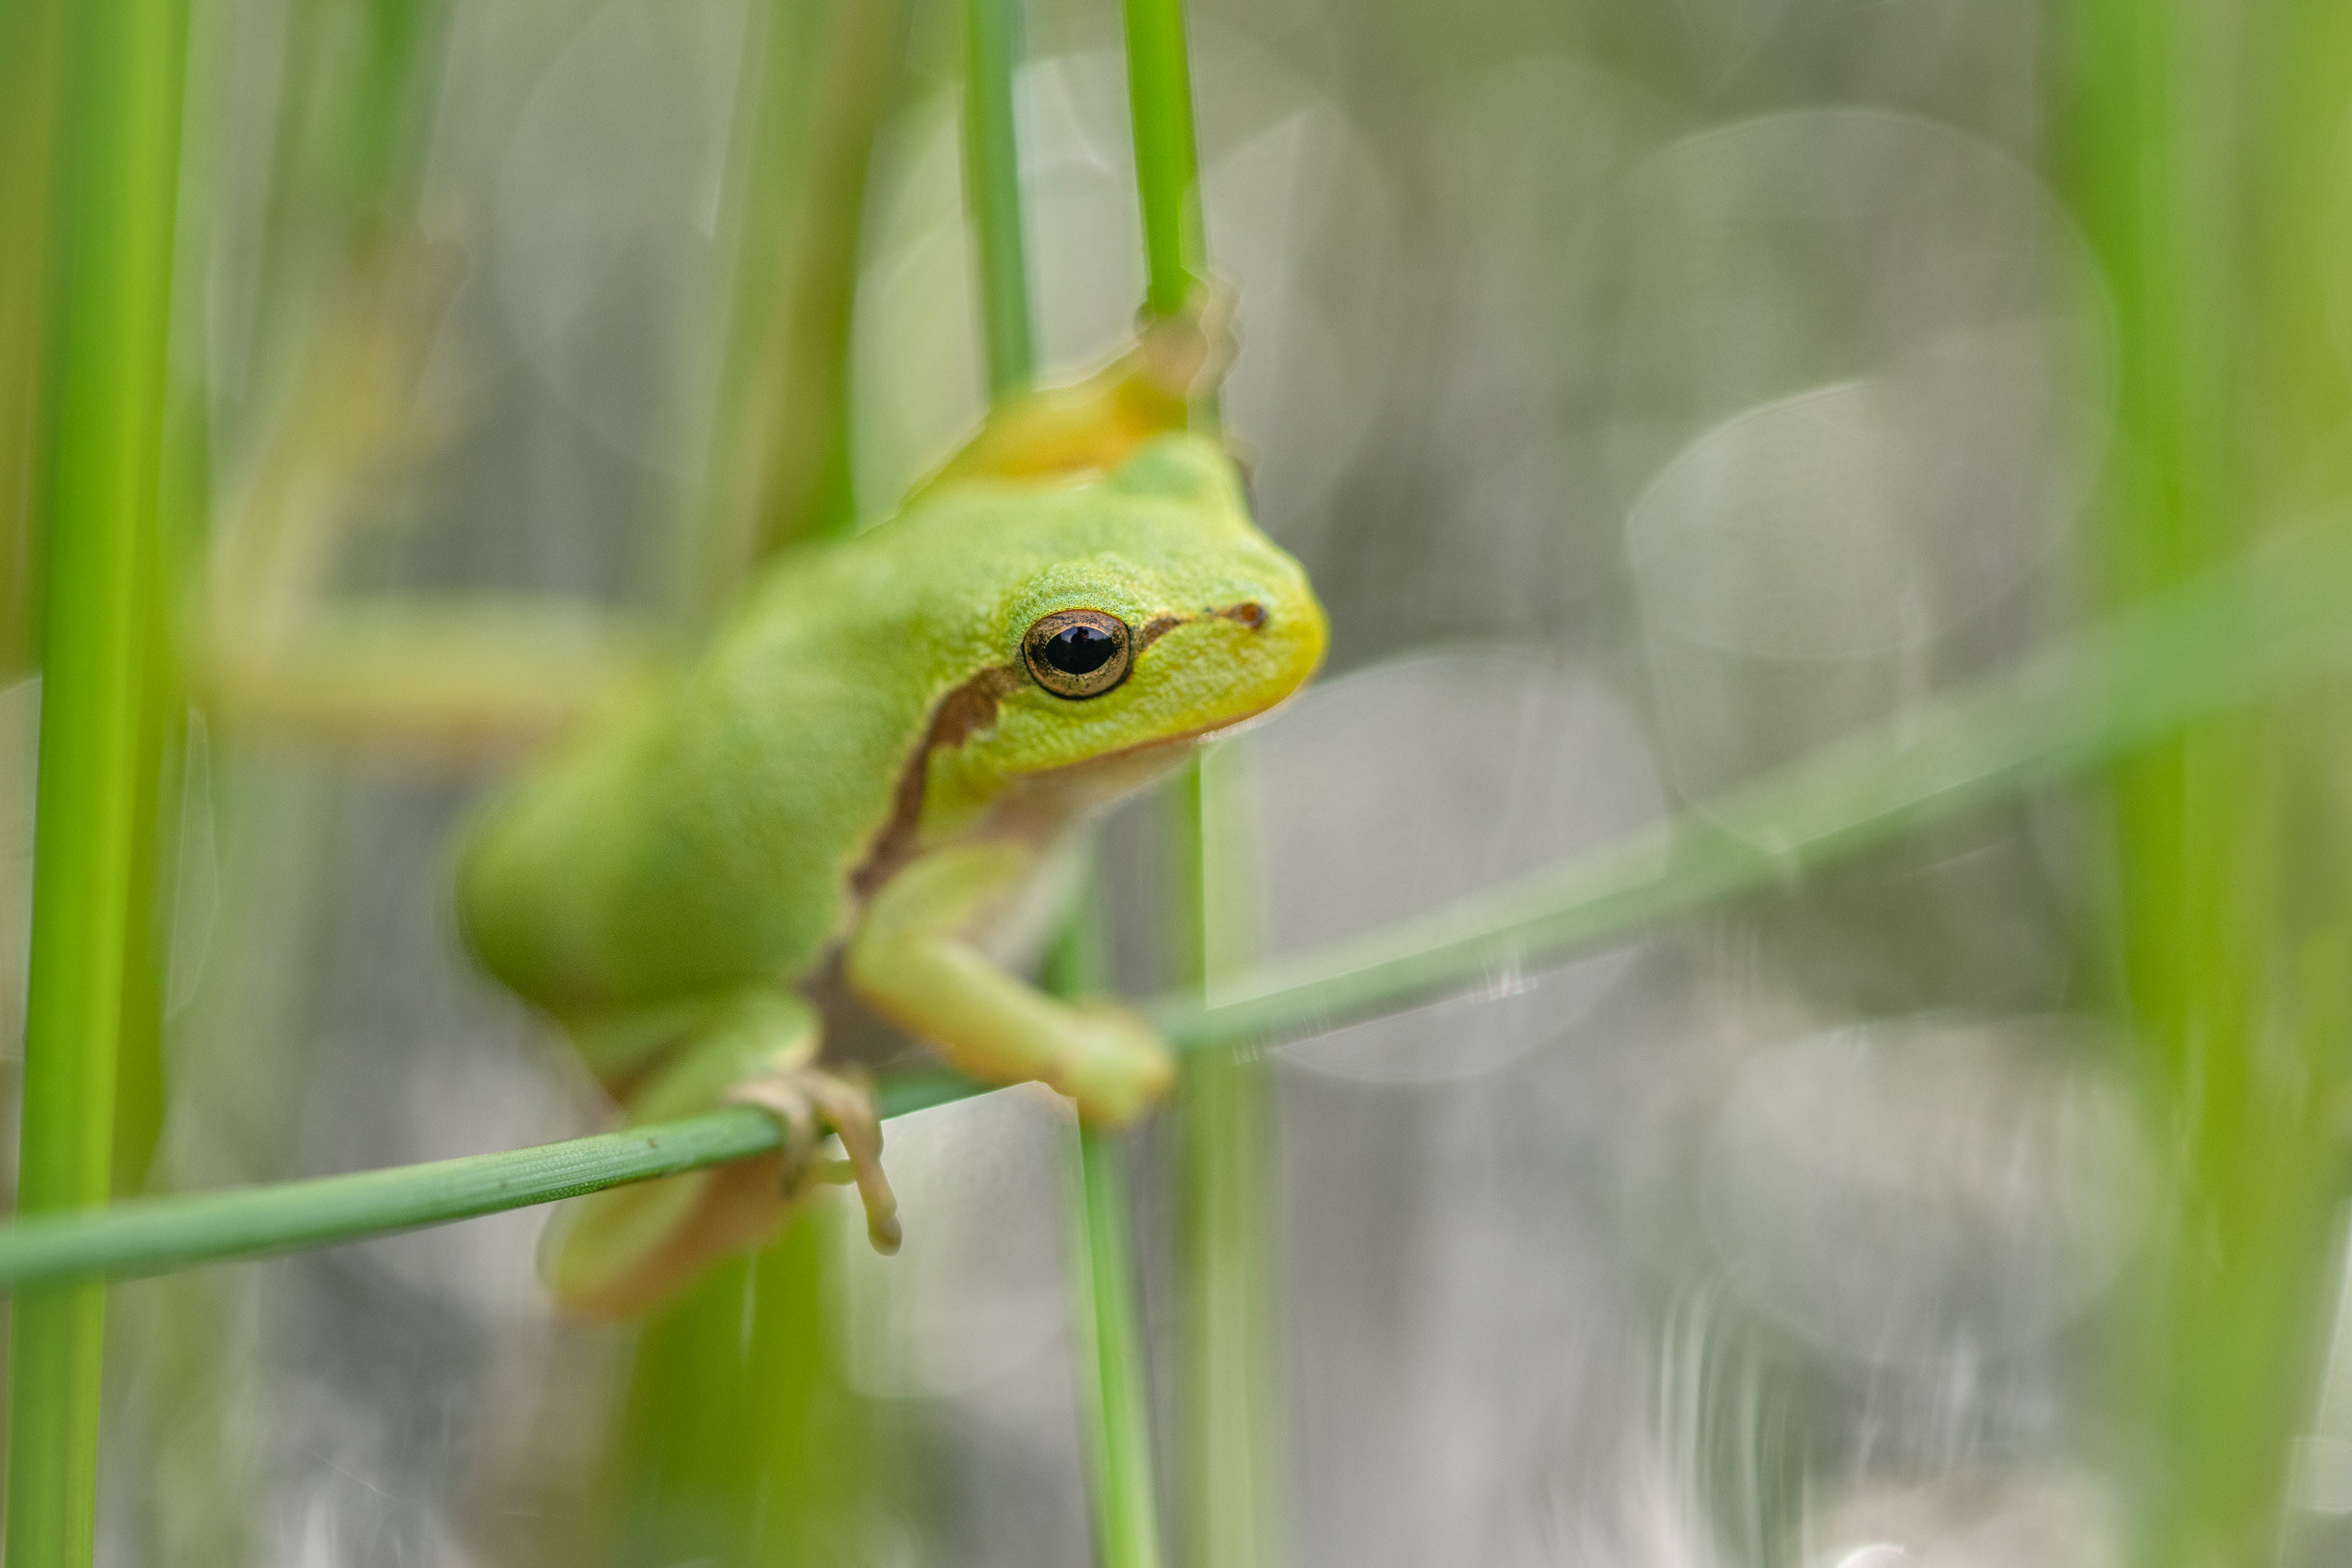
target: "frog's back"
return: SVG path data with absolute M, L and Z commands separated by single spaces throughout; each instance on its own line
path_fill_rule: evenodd
M 853 545 L 810 551 L 778 564 L 696 670 L 524 778 L 485 818 L 465 853 L 458 897 L 468 936 L 485 964 L 510 987 L 563 1017 L 596 1014 L 763 978 L 796 979 L 824 956 L 847 916 L 848 877 L 890 813 L 897 773 L 927 721 L 933 683 L 882 648 L 876 659 L 842 659 L 845 639 L 876 631 L 874 599 L 889 598 L 887 560 Z

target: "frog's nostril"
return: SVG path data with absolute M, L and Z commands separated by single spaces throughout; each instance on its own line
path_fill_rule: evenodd
M 1243 625 L 1254 629 L 1262 627 L 1268 620 L 1267 610 L 1257 601 L 1244 601 L 1228 612 L 1232 617 Z

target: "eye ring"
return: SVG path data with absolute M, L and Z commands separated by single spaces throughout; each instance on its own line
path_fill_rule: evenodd
M 1070 609 L 1043 616 L 1029 627 L 1024 638 L 1024 657 L 1031 677 L 1052 695 L 1072 701 L 1096 697 L 1117 686 L 1127 676 L 1132 662 L 1133 637 L 1127 625 L 1116 617 L 1090 609 Z

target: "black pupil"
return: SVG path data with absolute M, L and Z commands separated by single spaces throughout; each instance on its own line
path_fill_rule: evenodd
M 1044 658 L 1056 669 L 1074 677 L 1094 673 L 1111 658 L 1116 649 L 1115 639 L 1098 628 L 1083 625 L 1074 625 L 1061 630 L 1047 641 L 1044 648 Z

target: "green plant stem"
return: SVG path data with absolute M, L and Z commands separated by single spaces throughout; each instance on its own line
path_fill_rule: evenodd
M 1272 1239 L 1273 1173 L 1270 1086 L 1262 1061 L 1228 1045 L 1196 1051 L 1188 1059 L 1181 1088 L 1179 1128 L 1185 1170 L 1186 1560 L 1202 1568 L 1233 1568 L 1277 1561 L 1282 1463 L 1278 1422 L 1280 1376 L 1276 1351 L 1277 1285 Z
M 2025 662 L 1664 825 L 1438 912 L 1218 982 L 1213 997 L 1167 996 L 1146 1010 L 1180 1048 L 1303 1033 L 1482 983 L 1500 984 L 1744 893 L 1799 883 L 1832 864 L 2098 766 L 2174 730 L 2352 670 L 2352 542 L 2315 537 L 2156 598 Z M 774 1146 L 775 1129 L 766 1117 L 734 1110 L 633 1131 L 386 1171 L 117 1205 L 107 1211 L 0 1227 L 0 1285 L 86 1275 L 123 1277 L 457 1219 L 740 1157 Z M 978 1086 L 940 1072 L 888 1079 L 881 1090 L 885 1114 L 901 1114 L 975 1093 Z
M 732 603 L 756 564 L 795 540 L 846 529 L 854 519 L 849 434 L 850 348 L 861 238 L 873 146 L 900 84 L 909 7 L 904 0 L 759 0 L 749 12 L 721 249 L 733 274 L 717 349 L 717 386 L 707 465 L 683 551 L 684 619 L 699 625 Z
M 2128 1451 L 2128 1560 L 2145 1568 L 2275 1561 L 2292 1434 L 2306 1418 L 2346 1172 L 2333 1107 L 2351 1086 L 2342 1025 L 2342 956 L 2352 930 L 2352 861 L 2345 857 L 2339 790 L 2347 740 L 2339 714 L 2256 710 L 2208 718 L 2120 757 L 2111 775 L 2122 996 L 2152 1125 L 2170 1156 L 2169 1216 L 2130 1290 L 2117 1379 Z M 2265 518 L 2347 492 L 2339 431 L 2352 408 L 2341 359 L 2326 348 L 2335 286 L 2322 277 L 2333 250 L 2349 37 L 2339 8 L 2260 4 L 2211 9 L 2189 0 L 2080 0 L 2067 128 L 2076 208 L 2112 290 L 2119 352 L 2117 447 L 2092 540 L 2098 578 L 2111 602 L 2126 603 L 2245 551 Z
M 103 1203 L 109 1191 L 118 1029 L 120 1025 L 141 739 L 142 636 L 155 537 L 186 18 L 180 0 L 87 0 L 69 13 L 65 174 L 60 183 L 56 377 L 49 458 L 41 737 L 18 1202 L 21 1214 L 52 1214 Z M 19 1298 L 11 1324 L 6 1538 L 9 1561 L 46 1568 L 89 1562 L 93 1545 L 105 1301 L 99 1289 L 76 1283 Z
M 1183 1177 L 1186 1561 L 1207 1568 L 1243 1568 L 1279 1559 L 1283 1443 L 1279 1432 L 1278 1289 L 1273 1235 L 1275 1187 L 1270 1079 L 1261 1057 L 1236 1034 L 1219 1030 L 1195 1040 L 1179 1078 L 1177 1129 Z M 1212 987 L 1242 965 L 1250 945 L 1250 912 L 1243 892 L 1249 857 L 1229 767 L 1239 753 L 1217 749 L 1198 759 L 1172 794 L 1171 858 L 1190 861 L 1189 897 L 1176 896 L 1173 907 L 1192 929 L 1177 936 L 1176 952 L 1195 964 L 1194 981 Z
M 16 0 L 0 8 L 0 685 L 16 679 L 35 664 L 37 607 L 35 601 L 40 564 L 34 496 L 42 341 L 54 153 L 53 145 L 66 0 Z
M 1147 271 L 1147 309 L 1157 317 L 1181 311 L 1197 281 L 1197 270 L 1206 252 L 1198 197 L 1198 164 L 1184 0 L 1124 0 L 1125 31 L 1138 195 L 1143 223 Z
M 801 1568 L 814 1563 L 870 1561 L 886 1554 L 859 1550 L 876 1505 L 894 1484 L 896 1468 L 886 1459 L 887 1415 L 845 1383 L 835 1350 L 844 1308 L 836 1277 L 843 1240 L 839 1208 L 819 1205 L 798 1215 L 780 1239 L 758 1253 L 727 1259 L 642 1330 L 615 1447 L 588 1500 L 588 1518 L 569 1524 L 574 1543 L 539 1560 L 602 1563 L 607 1568 L 662 1568 L 689 1562 L 723 1563 L 729 1568 Z M 548 1526 L 534 1521 L 535 1546 L 545 1541 Z
M 1163 1558 L 1152 1439 L 1150 1390 L 1134 1270 L 1124 1150 L 1117 1136 L 1082 1127 L 1072 1174 L 1074 1321 L 1081 1341 L 1079 1377 L 1098 1561 L 1102 1568 L 1159 1568 Z M 1100 996 L 1109 985 L 1095 868 L 1090 856 L 1083 879 L 1048 956 L 1044 980 L 1054 994 L 1070 997 Z
M 1084 1293 L 1077 1318 L 1085 1339 L 1087 1436 L 1099 1561 L 1103 1568 L 1159 1568 L 1163 1558 L 1144 1341 L 1134 1275 L 1124 1153 L 1116 1138 L 1091 1128 L 1080 1131 L 1078 1169 L 1081 1241 L 1085 1253 L 1079 1278 Z
M 96 1214 L 22 1219 L 0 1233 L 0 1284 L 92 1276 L 124 1279 L 168 1272 L 198 1262 L 263 1256 L 544 1203 L 615 1184 L 656 1178 L 765 1152 L 780 1141 L 772 1117 L 738 1108 L 688 1119 L 532 1148 L 355 1174 L 119 1203 Z
M 964 16 L 967 62 L 964 145 L 968 199 L 972 211 L 990 396 L 995 404 L 1029 388 L 1034 375 L 1034 342 L 1020 186 L 1014 74 L 1023 53 L 1020 0 L 966 0 Z
M 144 657 L 135 677 L 140 695 L 138 720 L 139 749 L 132 767 L 135 788 L 129 806 L 131 840 L 126 861 L 121 997 L 113 1089 L 113 1129 L 109 1138 L 110 1192 L 127 1195 L 145 1190 L 167 1111 L 163 1039 L 170 890 L 159 872 L 165 841 L 175 841 L 180 781 L 178 721 L 186 706 L 172 654 L 172 623 L 159 569 L 146 569 L 137 642 Z

